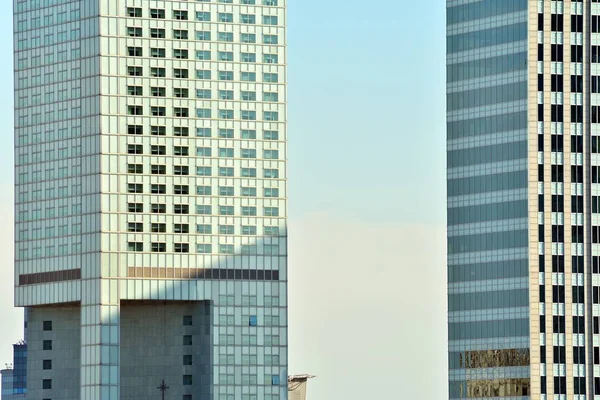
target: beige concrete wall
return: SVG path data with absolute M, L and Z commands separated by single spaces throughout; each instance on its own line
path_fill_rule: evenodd
M 544 198 L 544 221 L 538 221 L 538 150 L 537 146 L 538 128 L 537 114 L 538 100 L 537 76 L 538 72 L 538 16 L 539 4 L 538 0 L 530 0 L 529 9 L 529 181 L 530 279 L 530 317 L 531 369 L 532 399 L 540 399 L 540 376 L 545 375 L 547 379 L 546 393 L 554 394 L 552 319 L 553 312 L 552 299 L 553 276 L 552 271 L 552 224 L 551 197 L 553 192 L 564 195 L 564 251 L 565 267 L 564 274 L 565 300 L 564 311 L 566 332 L 572 332 L 572 283 L 573 277 L 571 265 L 572 250 L 571 226 L 572 222 L 571 207 L 571 193 L 574 186 L 571 182 L 571 121 L 570 113 L 571 107 L 570 76 L 572 72 L 571 57 L 571 9 L 578 3 L 567 0 L 560 2 L 543 1 L 544 25 L 543 41 L 545 54 L 543 63 L 544 87 L 543 101 L 544 105 L 544 121 L 543 125 L 544 141 L 543 161 L 545 168 L 543 188 Z M 552 125 L 550 116 L 552 100 L 550 76 L 554 74 L 562 74 L 564 80 L 562 101 L 564 112 L 564 123 L 555 125 L 563 127 L 563 155 L 564 181 L 562 193 L 556 192 L 559 185 L 551 184 L 551 170 L 552 160 L 551 143 Z M 562 38 L 564 63 L 552 63 L 550 57 L 550 47 L 554 34 L 550 31 L 552 4 L 563 4 L 564 22 Z M 564 345 L 566 349 L 566 380 L 568 397 L 573 395 L 573 336 L 566 333 Z M 540 280 L 538 254 L 538 223 L 543 223 L 545 232 L 545 246 L 544 253 L 545 271 L 542 282 Z M 539 316 L 539 286 L 541 282 L 545 285 L 545 295 L 546 335 L 540 335 Z M 544 371 L 540 363 L 540 348 L 546 345 L 546 362 Z M 562 65 L 562 71 L 554 69 Z M 584 114 L 584 124 L 588 116 Z
M 306 382 L 296 383 L 289 383 L 288 386 L 288 400 L 306 400 L 307 382 L 305 381 Z
M 539 272 L 538 227 L 538 147 L 538 99 L 537 94 L 538 60 L 538 33 L 537 29 L 538 9 L 538 1 L 530 0 L 529 5 L 528 44 L 528 68 L 529 72 L 528 87 L 528 126 L 529 148 L 529 193 L 528 197 L 529 217 L 529 244 L 530 288 L 529 292 L 530 300 L 530 327 L 531 399 L 539 399 L 541 391 L 540 341 L 539 294 Z M 545 15 L 549 15 L 550 4 L 546 3 L 544 11 Z M 544 144 L 548 149 L 547 153 L 549 162 L 550 140 Z M 547 351 L 546 357 L 552 357 L 552 348 Z M 550 202 L 545 199 L 545 208 L 550 206 Z M 545 266 L 552 261 L 545 258 Z M 543 39 L 549 41 L 549 33 Z M 545 110 L 549 120 L 549 110 Z M 549 175 L 549 170 L 545 173 Z

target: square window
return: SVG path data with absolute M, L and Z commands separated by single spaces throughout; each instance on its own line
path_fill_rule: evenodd
M 256 168 L 242 168 L 242 177 L 255 177 L 257 176 L 256 172 Z
M 197 51 L 196 52 L 196 59 L 200 60 L 204 60 L 207 61 L 211 59 L 211 52 L 208 50 L 199 50 Z
M 197 244 L 197 252 L 203 254 L 207 254 L 212 252 L 212 245 L 210 244 Z
M 128 75 L 131 76 L 142 76 L 143 74 L 143 68 L 138 66 L 128 66 Z
M 143 126 L 139 125 L 128 125 L 127 128 L 127 134 L 132 135 L 142 135 L 143 133 Z
M 180 136 L 185 137 L 189 136 L 189 128 L 187 127 L 173 127 L 174 131 L 173 132 L 174 136 Z
M 166 232 L 166 224 L 164 223 L 152 223 L 151 226 L 151 232 L 162 233 L 162 232 Z
M 141 37 L 142 35 L 142 28 L 136 27 L 127 27 L 127 32 L 128 36 L 133 37 Z
M 143 251 L 143 242 L 128 242 L 128 246 L 127 250 L 133 252 L 139 252 Z
M 257 326 L 257 316 L 253 315 L 249 316 L 249 326 Z
M 52 389 L 52 380 L 50 379 L 43 379 L 43 389 Z
M 192 345 L 193 342 L 192 335 L 184 335 L 183 338 L 183 345 L 186 346 Z
M 196 31 L 196 40 L 205 41 L 210 41 L 211 39 L 211 32 L 209 31 Z
M 173 77 L 176 78 L 183 78 L 187 79 L 189 75 L 189 73 L 187 69 L 174 69 L 173 72 Z
M 175 225 L 174 223 L 174 227 L 173 229 L 174 233 L 189 233 L 189 224 L 176 223 Z
M 183 325 L 186 326 L 192 326 L 192 317 L 191 315 L 187 315 L 183 317 Z
M 196 20 L 201 21 L 210 21 L 210 12 L 196 12 Z
M 192 355 L 184 355 L 183 358 L 183 365 L 190 366 L 188 365 L 192 365 Z
M 272 380 L 271 378 L 272 385 L 280 385 L 280 377 L 277 375 L 272 375 Z
M 242 130 L 241 133 L 242 138 L 245 139 L 256 139 L 256 130 Z
M 188 12 L 184 10 L 173 10 L 173 18 L 177 20 L 188 20 Z
M 241 14 L 240 17 L 240 22 L 244 24 L 255 24 L 256 22 L 256 16 L 251 14 Z
M 186 146 L 174 146 L 173 151 L 174 155 L 179 156 L 188 156 L 189 154 L 189 148 Z
M 154 252 L 166 252 L 166 243 L 154 242 L 152 243 L 151 244 L 151 251 Z
M 166 204 L 151 204 L 151 212 L 154 213 L 166 213 Z
M 219 246 L 219 253 L 222 254 L 234 254 L 234 247 L 233 245 L 221 244 Z
M 151 28 L 150 33 L 150 37 L 155 38 L 165 38 L 166 36 L 165 29 L 153 28 Z
M 166 70 L 165 68 L 157 67 L 152 67 L 151 70 L 151 76 L 154 77 L 165 77 L 166 75 Z
M 51 370 L 52 368 L 52 360 L 43 360 L 43 370 Z
M 224 235 L 233 235 L 235 232 L 235 226 L 233 225 L 219 225 L 219 234 Z
M 174 252 L 177 253 L 189 253 L 189 244 L 187 243 L 174 243 Z
M 52 331 L 52 321 L 43 321 L 43 330 L 46 331 Z
M 131 17 L 142 17 L 142 9 L 140 8 L 128 7 L 127 10 L 128 16 Z
M 165 10 L 163 9 L 150 9 L 150 14 L 152 19 L 153 18 L 164 19 L 165 17 Z
M 52 350 L 52 341 L 50 340 L 44 340 L 43 343 L 43 350 Z

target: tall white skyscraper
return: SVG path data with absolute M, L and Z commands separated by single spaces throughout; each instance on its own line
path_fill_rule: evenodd
M 195 1 L 137 0 L 15 0 L 15 216 L 15 306 L 28 307 L 27 393 L 29 399 L 160 399 L 161 387 L 168 399 L 266 400 L 287 399 L 287 353 L 286 28 L 286 0 L 199 0 Z

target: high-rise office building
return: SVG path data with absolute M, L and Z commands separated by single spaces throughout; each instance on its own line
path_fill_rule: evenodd
M 1 379 L 1 389 L 0 400 L 11 400 L 26 399 L 26 370 L 27 346 L 24 342 L 20 342 L 13 345 L 13 364 L 0 371 Z
M 498 397 L 544 399 L 586 399 L 600 397 L 600 172 L 600 4 L 596 0 L 560 1 L 506 0 L 447 0 L 447 122 L 449 346 L 449 398 Z
M 26 399 L 26 393 L 20 393 L 19 395 L 14 387 L 15 373 L 14 369 L 7 367 L 7 368 L 0 370 L 1 380 L 1 385 L 0 400 L 22 400 Z
M 109 1 L 93 0 L 14 0 L 15 48 L 15 203 L 16 222 L 15 305 L 28 308 L 27 390 L 29 399 L 133 400 L 165 397 L 170 399 L 267 400 L 287 399 L 287 341 L 286 0 Z
M 20 342 L 13 345 L 13 394 L 16 396 L 22 395 L 25 396 L 27 392 L 26 390 L 27 374 L 26 366 L 27 358 L 27 344 L 24 342 Z

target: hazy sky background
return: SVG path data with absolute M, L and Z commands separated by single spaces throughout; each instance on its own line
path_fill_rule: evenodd
M 289 108 L 290 340 L 290 373 L 309 373 L 319 376 L 309 384 L 308 400 L 421 399 L 442 399 L 446 396 L 445 195 L 445 1 L 439 0 L 424 2 L 381 0 L 375 4 L 362 0 L 289 0 Z M 13 185 L 12 3 L 0 2 L 0 88 L 0 126 L 5 127 L 0 139 L 0 247 L 0 365 L 12 360 L 11 344 L 22 337 L 22 311 L 12 309 L 13 258 Z

